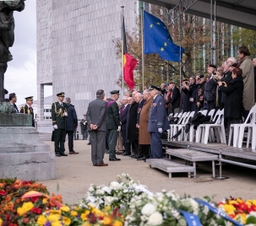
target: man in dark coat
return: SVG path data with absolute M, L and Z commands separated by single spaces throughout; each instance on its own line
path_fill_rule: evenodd
M 103 162 L 105 152 L 106 136 L 106 102 L 103 100 L 105 95 L 104 90 L 100 89 L 96 92 L 96 99 L 90 102 L 88 108 L 86 116 L 88 122 L 90 134 L 91 148 L 91 159 L 94 166 L 109 166 Z
M 130 149 L 130 144 L 127 140 L 127 132 L 126 134 L 127 128 L 127 117 L 129 109 L 128 98 L 127 96 L 123 96 L 122 101 L 122 106 L 120 110 L 120 118 L 121 130 L 123 141 L 124 151 L 123 155 L 129 155 L 131 154 Z
M 85 117 L 81 120 L 80 124 L 81 130 L 81 132 L 83 136 L 83 140 L 87 140 L 88 138 L 88 120 L 87 122 L 86 114 L 82 115 Z
M 171 113 L 176 114 L 174 113 L 179 112 L 180 102 L 180 91 L 176 86 L 174 82 L 170 82 L 169 85 L 168 89 L 172 90 L 171 97 L 170 95 L 168 102 L 167 100 L 166 104 L 170 104 L 169 107 L 168 112 L 168 116 Z
M 16 104 L 15 104 L 17 100 L 17 97 L 15 93 L 11 93 L 9 96 L 9 102 L 13 107 L 13 113 L 19 113 L 19 111 Z
M 106 120 L 106 124 L 108 132 L 109 156 L 109 160 L 112 161 L 119 161 L 122 159 L 116 158 L 115 146 L 116 147 L 118 132 L 117 130 L 120 125 L 119 107 L 118 106 L 116 102 L 118 100 L 119 96 L 119 90 L 114 90 L 110 92 L 112 97 L 107 104 Z
M 216 70 L 216 66 L 211 64 L 208 66 L 208 70 L 209 76 L 208 80 L 205 85 L 204 90 L 204 99 L 207 103 L 207 107 L 208 113 L 211 109 L 215 109 L 216 93 L 217 82 L 214 76 Z
M 67 111 L 67 107 L 66 103 L 63 102 L 65 95 L 65 93 L 63 92 L 57 94 L 58 101 L 53 103 L 51 109 L 52 123 L 54 130 L 53 137 L 55 149 L 55 153 L 56 157 L 67 156 L 64 152 L 65 152 L 65 148 L 64 143 L 65 145 L 66 127 L 66 118 L 68 115 Z
M 137 120 L 138 103 L 135 100 L 135 95 L 139 92 L 135 91 L 132 94 L 133 101 L 130 107 L 128 115 L 129 116 L 128 121 L 128 125 L 127 136 L 129 141 L 130 141 L 132 148 L 132 153 L 131 157 L 136 158 L 138 154 L 138 128 L 136 128 Z
M 21 107 L 20 112 L 21 113 L 28 114 L 32 116 L 32 124 L 33 128 L 35 126 L 34 119 L 34 114 L 32 106 L 33 102 L 33 96 L 28 97 L 24 98 L 26 99 L 26 104 Z
M 162 132 L 168 130 L 169 128 L 169 123 L 167 117 L 167 115 L 165 109 L 165 103 L 164 99 L 160 94 L 160 88 L 151 85 L 149 89 L 150 91 L 151 96 L 153 96 L 153 100 L 150 111 L 148 127 L 148 131 L 150 134 L 150 138 L 151 158 L 161 158 L 163 157 L 162 148 L 162 142 L 161 140 Z
M 67 105 L 67 109 L 68 115 L 66 121 L 66 132 L 68 135 L 68 140 L 69 154 L 79 154 L 79 153 L 74 151 L 73 146 L 74 146 L 73 141 L 74 137 L 73 134 L 74 132 L 77 128 L 78 122 L 77 115 L 75 110 L 74 105 L 71 104 L 71 100 L 68 96 L 65 101 Z

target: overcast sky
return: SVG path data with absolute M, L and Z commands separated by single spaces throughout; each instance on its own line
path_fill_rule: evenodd
M 34 96 L 34 99 L 37 99 L 36 72 L 36 0 L 26 0 L 25 3 L 26 4 L 25 9 L 21 12 L 14 11 L 15 23 L 15 39 L 13 47 L 9 48 L 13 56 L 13 60 L 8 63 L 8 68 L 5 74 L 5 88 L 10 92 L 8 93 L 15 92 L 18 99 L 17 104 L 25 103 L 25 97 L 30 96 Z M 45 94 L 47 95 L 51 94 L 51 90 L 47 90 Z

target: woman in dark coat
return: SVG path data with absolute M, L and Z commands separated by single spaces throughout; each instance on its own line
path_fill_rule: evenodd
M 243 92 L 244 86 L 242 76 L 242 70 L 239 68 L 234 68 L 232 71 L 232 79 L 228 85 L 227 84 L 226 82 L 220 81 L 218 83 L 219 87 L 222 92 L 226 94 L 225 104 L 224 107 L 224 115 L 225 119 L 227 122 L 227 135 L 229 138 L 229 134 L 230 124 L 239 123 L 241 122 L 243 110 Z

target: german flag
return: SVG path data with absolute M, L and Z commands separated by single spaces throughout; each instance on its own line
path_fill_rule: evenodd
M 122 28 L 121 32 L 122 36 L 122 50 L 123 54 L 122 59 L 123 70 L 124 80 L 127 84 L 130 90 L 132 90 L 133 89 L 135 84 L 134 79 L 133 72 L 136 66 L 138 61 L 129 54 L 128 54 L 127 50 L 126 37 L 125 29 L 124 16 L 122 18 Z

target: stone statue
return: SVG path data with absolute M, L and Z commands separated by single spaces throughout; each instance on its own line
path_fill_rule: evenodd
M 9 46 L 10 47 L 13 45 L 14 41 L 14 22 L 13 11 L 21 11 L 25 8 L 25 4 L 24 1 L 26 0 L 10 0 L 8 1 L 0 1 L 0 102 L 4 101 L 4 73 L 6 72 L 7 68 L 7 62 L 12 60 L 12 56 L 9 50 Z

